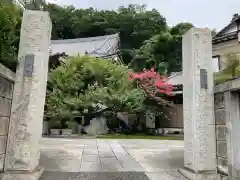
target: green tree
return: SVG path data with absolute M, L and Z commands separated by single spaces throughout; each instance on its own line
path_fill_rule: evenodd
M 143 42 L 143 44 L 137 52 L 134 58 L 132 59 L 131 64 L 134 70 L 137 71 L 142 71 L 144 68 L 149 69 L 154 66 L 160 74 L 169 74 L 172 72 L 176 72 L 181 71 L 182 61 L 182 35 L 186 33 L 193 25 L 189 23 L 181 23 L 173 27 L 168 31 L 160 33 Z
M 230 73 L 232 78 L 235 78 L 236 76 L 237 68 L 239 68 L 240 62 L 240 58 L 238 54 L 227 54 L 226 57 L 226 65 L 225 72 L 226 72 Z
M 101 109 L 100 105 L 103 105 L 107 107 L 112 111 L 117 111 L 136 112 L 141 110 L 145 95 L 143 91 L 135 86 L 132 82 L 128 80 L 128 72 L 131 70 L 124 66 L 115 64 L 108 60 L 102 59 L 98 59 L 87 56 L 80 57 L 71 57 L 66 60 L 66 62 L 54 70 L 49 74 L 47 98 L 46 103 L 46 115 L 50 117 L 58 116 L 63 113 L 76 111 L 83 114 L 84 108 L 94 112 Z
M 238 54 L 231 53 L 226 55 L 225 56 L 224 61 L 223 63 L 225 64 L 225 68 L 221 70 L 221 71 L 214 74 L 215 82 L 217 84 L 223 83 L 228 80 L 235 78 L 240 75 L 239 66 L 240 68 L 240 55 Z
M 18 42 L 19 44 L 21 17 L 21 11 L 19 7 L 13 4 L 9 3 L 5 1 L 1 1 L 0 4 L 0 55 L 0 63 L 4 65 L 14 71 L 16 68 L 17 62 Z
M 139 5 L 130 5 L 127 7 L 119 7 L 118 11 L 110 10 L 96 10 L 92 8 L 84 9 L 76 9 L 72 6 L 59 6 L 55 4 L 47 4 L 44 9 L 50 12 L 51 17 L 53 24 L 53 39 L 62 39 L 77 38 L 99 36 L 116 33 L 120 32 L 121 44 L 122 49 L 131 49 L 135 48 L 138 49 L 141 45 L 143 41 L 148 39 L 154 35 L 167 30 L 167 26 L 165 18 L 155 9 L 149 10 L 146 9 L 146 5 L 141 6 Z
M 132 4 L 127 7 L 121 7 L 117 10 L 97 10 L 92 8 L 84 9 L 77 9 L 72 6 L 61 6 L 54 4 L 46 4 L 44 0 L 33 0 L 29 1 L 25 0 L 21 0 L 20 3 L 27 9 L 37 10 L 41 9 L 49 11 L 53 24 L 52 35 L 52 39 L 66 39 L 90 37 L 116 33 L 120 33 L 120 39 L 121 43 L 120 52 L 123 61 L 125 65 L 131 64 L 135 71 L 140 71 L 145 68 L 149 69 L 153 66 L 155 66 L 160 74 L 181 70 L 181 37 L 192 25 L 189 23 L 181 23 L 171 28 L 167 27 L 166 19 L 155 9 L 149 10 L 146 9 L 146 5 L 136 5 Z M 1 18 L 5 20 L 0 22 L 5 32 L 1 34 L 1 62 L 8 67 L 14 70 L 16 66 L 17 53 L 21 20 L 20 16 L 21 12 L 15 13 L 15 10 L 8 10 L 16 5 L 8 5 L 8 8 L 1 6 Z M 8 16 L 15 21 L 5 21 Z M 53 60 L 57 60 L 55 56 Z
M 46 0 L 18 0 L 18 1 L 21 5 L 23 8 L 31 10 L 41 10 L 43 9 L 46 2 L 44 1 Z
M 170 33 L 173 35 L 184 35 L 187 31 L 193 27 L 193 24 L 189 23 L 181 23 L 177 24 L 176 26 L 174 26 L 170 29 Z
M 181 37 L 179 36 L 172 36 L 169 32 L 165 33 L 154 36 L 148 40 L 144 42 L 142 47 L 140 49 L 137 57 L 133 59 L 132 63 L 133 67 L 136 67 L 135 71 L 141 71 L 143 67 L 148 69 L 152 67 L 155 67 L 160 74 L 167 74 L 174 71 L 180 71 L 181 69 L 181 49 L 179 48 L 179 44 L 181 44 Z M 140 60 L 141 63 L 139 63 L 139 58 Z M 137 65 L 140 64 L 140 66 Z

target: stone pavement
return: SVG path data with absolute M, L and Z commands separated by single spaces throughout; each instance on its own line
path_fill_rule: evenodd
M 157 180 L 161 179 L 172 180 L 186 180 L 177 171 L 178 168 L 183 167 L 183 141 L 150 140 L 114 140 L 92 139 L 58 139 L 44 138 L 41 143 L 41 154 L 40 165 L 45 168 L 45 172 L 41 179 L 42 180 L 91 180 Z

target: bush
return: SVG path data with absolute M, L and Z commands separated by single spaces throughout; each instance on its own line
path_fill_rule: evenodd
M 61 117 L 63 112 L 71 113 L 76 111 L 82 114 L 86 108 L 90 113 L 102 110 L 104 106 L 114 112 L 120 111 L 131 112 L 136 112 L 141 110 L 145 95 L 143 91 L 135 86 L 133 82 L 128 80 L 128 72 L 132 71 L 125 66 L 116 64 L 109 60 L 99 58 L 95 58 L 87 56 L 78 56 L 74 57 L 69 57 L 66 62 L 54 70 L 49 74 L 46 104 L 46 114 L 48 117 L 52 117 L 56 116 Z

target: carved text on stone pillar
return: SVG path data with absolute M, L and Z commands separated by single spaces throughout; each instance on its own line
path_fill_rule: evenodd
M 33 70 L 34 60 L 34 55 L 32 54 L 28 54 L 25 56 L 24 65 L 24 71 L 23 75 L 26 77 L 32 77 Z
M 206 89 L 208 89 L 208 85 L 207 70 L 205 69 L 200 69 L 200 78 L 201 88 Z

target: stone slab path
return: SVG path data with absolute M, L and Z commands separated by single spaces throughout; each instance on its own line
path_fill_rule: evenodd
M 41 152 L 40 165 L 45 168 L 45 172 L 41 179 L 42 180 L 97 180 L 157 180 L 161 179 L 172 180 L 186 180 L 177 171 L 178 168 L 183 167 L 183 141 L 150 140 L 114 140 L 92 139 L 60 139 L 44 138 L 41 143 Z

